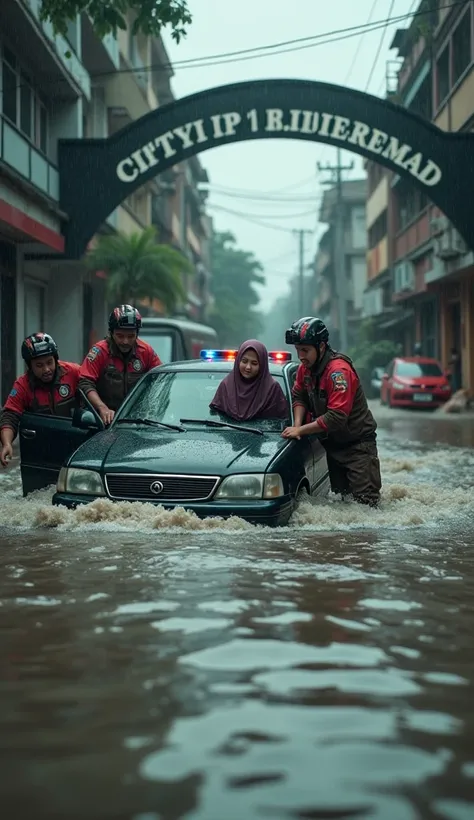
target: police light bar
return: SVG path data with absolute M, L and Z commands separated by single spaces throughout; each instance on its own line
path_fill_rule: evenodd
M 237 350 L 227 349 L 229 350 L 200 350 L 200 358 L 206 361 L 234 361 L 238 352 Z M 271 362 L 282 364 L 291 360 L 291 353 L 284 351 L 270 351 L 268 357 Z
M 277 363 L 283 363 L 291 361 L 291 353 L 286 351 L 270 351 L 268 357 L 270 361 Z
M 201 350 L 200 355 L 201 359 L 208 361 L 230 361 L 234 360 L 236 356 L 238 351 L 229 349 L 230 350 Z

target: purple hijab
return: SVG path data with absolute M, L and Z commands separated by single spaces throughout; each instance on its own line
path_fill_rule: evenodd
M 252 339 L 244 342 L 239 349 L 234 364 L 233 371 L 226 376 L 220 384 L 212 401 L 210 407 L 236 420 L 244 421 L 256 418 L 277 418 L 286 419 L 289 414 L 287 401 L 281 388 L 269 373 L 268 352 L 265 346 L 259 341 Z M 241 359 L 249 348 L 255 350 L 258 358 L 260 367 L 258 375 L 253 380 L 246 380 L 240 373 L 239 366 Z

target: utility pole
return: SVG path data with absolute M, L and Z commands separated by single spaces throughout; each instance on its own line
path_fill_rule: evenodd
M 342 157 L 340 149 L 337 149 L 337 164 L 332 166 L 328 163 L 324 166 L 318 162 L 317 167 L 320 172 L 330 172 L 332 178 L 329 184 L 336 185 L 336 204 L 334 226 L 334 248 L 333 252 L 336 286 L 336 295 L 338 300 L 340 333 L 340 346 L 343 351 L 347 350 L 348 341 L 347 326 L 347 282 L 345 266 L 344 225 L 343 193 L 342 182 L 342 172 L 353 170 L 354 162 L 344 167 L 341 162 Z
M 299 311 L 299 316 L 302 317 L 305 312 L 304 301 L 304 260 L 305 252 L 304 241 L 305 235 L 312 235 L 313 231 L 309 230 L 299 229 L 292 232 L 298 235 L 299 241 L 299 265 L 298 269 L 299 273 L 298 301 Z

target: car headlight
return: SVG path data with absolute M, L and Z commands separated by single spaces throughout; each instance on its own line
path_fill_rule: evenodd
M 63 467 L 60 472 L 57 483 L 57 493 L 63 493 L 82 494 L 87 495 L 104 496 L 105 494 L 102 479 L 99 473 L 91 470 L 83 469 L 76 469 Z
M 237 499 L 238 498 L 243 499 L 247 498 L 251 499 L 272 498 L 278 497 L 284 494 L 283 482 L 279 474 L 242 474 L 227 477 L 223 481 L 216 494 L 215 498 Z
M 397 390 L 401 390 L 406 389 L 406 386 L 400 383 L 394 381 L 392 384 L 393 389 Z

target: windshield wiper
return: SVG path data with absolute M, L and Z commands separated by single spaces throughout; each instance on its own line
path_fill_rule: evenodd
M 180 422 L 184 424 L 189 423 L 197 423 L 202 424 L 206 426 L 219 428 L 224 427 L 246 432 L 251 432 L 263 436 L 264 434 L 262 431 L 256 428 L 242 426 L 224 422 L 205 419 L 187 419 L 181 418 Z
M 135 424 L 139 425 L 139 424 L 151 426 L 156 426 L 178 431 L 181 432 L 187 432 L 183 426 L 170 424 L 165 423 L 149 419 L 135 418 L 121 418 L 117 420 L 116 424 L 124 423 Z

